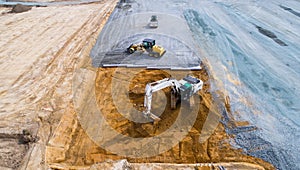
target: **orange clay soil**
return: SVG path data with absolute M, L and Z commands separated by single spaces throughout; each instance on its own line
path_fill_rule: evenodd
M 205 142 L 199 143 L 199 136 L 211 108 L 215 107 L 218 102 L 225 102 L 224 97 L 214 102 L 210 92 L 209 77 L 204 69 L 200 71 L 191 71 L 192 75 L 203 80 L 204 84 L 203 89 L 198 94 L 200 97 L 199 109 L 196 121 L 186 137 L 180 142 L 168 151 L 153 157 L 143 158 L 128 158 L 115 155 L 104 150 L 92 141 L 81 127 L 77 119 L 76 114 L 72 109 L 67 112 L 62 119 L 69 123 L 66 127 L 57 129 L 62 129 L 59 137 L 55 137 L 60 141 L 64 138 L 69 138 L 68 148 L 62 149 L 55 147 L 48 147 L 47 159 L 52 168 L 58 165 L 89 166 L 98 162 L 104 162 L 108 160 L 115 160 L 126 159 L 132 163 L 200 163 L 223 162 L 247 162 L 259 165 L 267 169 L 275 169 L 272 165 L 260 159 L 243 154 L 242 150 L 233 148 L 229 143 L 232 137 L 225 133 L 224 126 L 219 122 L 213 132 Z M 169 100 L 168 101 L 158 123 L 154 125 L 151 123 L 135 123 L 123 117 L 118 111 L 112 97 L 112 84 L 116 79 L 121 87 L 123 81 L 129 83 L 128 92 L 130 101 L 135 108 L 139 110 L 143 110 L 144 90 L 147 83 L 160 80 L 174 74 L 184 76 L 185 72 L 178 71 L 150 70 L 146 70 L 130 68 L 98 68 L 95 86 L 96 96 L 99 109 L 105 116 L 108 123 L 118 132 L 131 137 L 145 137 L 154 136 L 163 132 L 170 127 L 177 117 L 180 107 L 186 107 L 184 104 L 178 105 L 177 109 L 171 111 Z M 166 102 L 161 101 L 161 94 L 169 97 L 170 89 L 166 88 L 162 93 L 153 95 L 153 112 L 160 110 L 159 106 Z M 218 111 L 214 111 L 210 114 L 220 117 Z

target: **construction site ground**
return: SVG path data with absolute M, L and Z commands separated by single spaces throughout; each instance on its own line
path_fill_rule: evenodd
M 173 7 L 167 7 L 168 3 L 161 3 L 162 7 L 156 8 L 157 2 L 145 3 L 138 1 L 126 1 L 129 3 L 119 3 L 118 8 L 115 9 L 106 25 L 101 32 L 94 47 L 91 52 L 92 61 L 93 67 L 130 67 L 128 68 L 140 67 L 152 69 L 192 70 L 200 70 L 201 57 L 199 53 L 199 48 L 191 37 L 193 37 L 186 22 L 181 16 L 181 13 L 167 13 L 173 9 Z M 147 52 L 143 53 L 137 52 L 131 55 L 125 53 L 126 48 L 131 44 L 140 44 L 144 38 L 154 39 L 157 45 L 162 46 L 166 51 L 163 57 L 149 57 Z M 154 29 L 149 27 L 149 21 L 152 15 L 156 15 L 159 21 L 159 27 Z
M 154 34 L 146 28 L 138 27 L 137 30 L 145 30 L 149 33 L 138 34 L 135 38 L 132 33 L 119 31 L 114 27 L 103 28 L 117 4 L 117 0 L 104 0 L 99 2 L 77 5 L 65 5 L 45 7 L 34 7 L 27 12 L 16 14 L 8 13 L 8 8 L 0 7 L 0 67 L 2 71 L 0 75 L 0 169 L 103 169 L 124 168 L 125 165 L 134 169 L 150 168 L 155 169 L 196 169 L 211 169 L 222 167 L 229 169 L 274 169 L 273 165 L 258 158 L 250 156 L 244 153 L 243 149 L 232 146 L 234 135 L 228 133 L 227 129 L 249 127 L 249 122 L 235 121 L 232 116 L 229 99 L 223 92 L 212 87 L 211 82 L 219 78 L 213 74 L 213 68 L 208 60 L 201 56 L 194 42 L 188 40 L 192 37 L 186 24 L 183 30 L 173 29 L 174 34 L 184 31 L 188 33 L 183 37 L 175 37 L 176 45 L 186 48 L 191 51 L 173 52 L 179 56 L 192 54 L 191 61 L 185 58 L 182 66 L 177 57 L 170 62 L 163 58 L 157 60 L 166 60 L 161 62 L 153 60 L 145 55 L 141 56 L 152 69 L 136 68 L 131 68 L 136 59 L 122 60 L 126 63 L 124 67 L 102 68 L 100 64 L 116 65 L 121 64 L 104 59 L 108 51 L 101 51 L 108 46 L 111 51 L 115 48 L 125 47 L 123 34 L 128 34 L 135 42 L 139 42 L 143 36 Z M 125 118 L 121 113 L 117 105 L 128 106 L 138 111 L 142 110 L 145 85 L 149 82 L 156 81 L 173 75 L 184 76 L 187 71 L 174 70 L 184 68 L 188 70 L 195 68 L 198 70 L 188 71 L 188 73 L 204 81 L 204 87 L 197 95 L 199 99 L 195 122 L 187 134 L 182 140 L 167 151 L 150 157 L 128 157 L 109 152 L 99 145 L 97 128 L 104 128 L 97 122 L 103 122 L 98 117 L 98 111 L 103 114 L 108 125 L 120 134 L 134 138 L 148 138 L 164 133 L 175 121 L 181 108 L 188 107 L 181 103 L 175 111 L 169 108 L 170 101 L 161 100 L 169 96 L 170 88 L 154 95 L 153 106 L 153 112 L 161 112 L 161 121 L 156 124 L 150 123 L 136 123 Z M 212 132 L 204 142 L 198 142 L 208 117 L 218 121 Z M 36 140 L 25 144 L 20 141 L 24 136 L 23 130 L 28 130 Z M 169 42 L 174 39 L 167 36 L 160 39 L 161 44 L 166 46 L 172 55 L 172 48 L 178 48 L 173 44 L 163 44 L 164 38 Z M 104 44 L 102 40 L 108 39 L 99 33 L 103 29 L 112 33 L 116 31 L 116 35 L 109 36 L 110 41 Z M 108 24 L 113 23 L 119 18 L 120 13 L 115 13 Z M 131 147 L 130 143 L 126 146 L 121 146 L 116 143 L 109 143 L 110 147 Z M 147 1 L 141 9 L 146 8 L 151 16 L 152 12 L 147 8 L 152 5 Z M 161 34 L 168 30 L 167 26 L 162 25 Z M 111 135 L 108 130 L 99 136 Z M 127 89 L 128 96 L 123 95 L 123 89 Z M 160 143 L 167 143 L 169 139 L 165 138 Z M 141 59 L 137 67 L 144 66 Z M 159 148 L 153 148 L 153 152 L 159 152 Z M 152 65 L 158 62 L 163 65 Z M 167 69 L 153 69 L 154 67 Z M 133 4 L 133 7 L 142 5 Z M 120 97 L 115 100 L 114 96 Z M 121 160 L 126 159 L 129 163 Z M 122 89 L 115 91 L 111 89 Z M 166 58 L 171 56 L 166 54 Z
M 116 1 L 105 1 L 97 3 L 71 6 L 40 7 L 42 8 L 33 7 L 30 11 L 18 14 L 8 13 L 11 9 L 2 7 L 0 17 L 1 22 L 0 31 L 0 50 L 1 62 L 0 67 L 2 71 L 0 76 L 1 82 L 0 92 L 1 96 L 0 108 L 0 141 L 1 145 L 0 158 L 0 169 L 7 168 L 14 169 L 18 167 L 22 169 L 43 169 L 46 167 L 45 160 L 45 149 L 50 137 L 53 133 L 66 109 L 71 108 L 72 98 L 72 83 L 73 73 L 80 58 L 89 57 L 89 51 L 106 20 L 114 8 Z M 37 135 L 39 139 L 37 143 L 25 144 L 20 143 L 20 138 L 24 129 L 28 129 L 34 137 Z
M 88 167 L 93 164 L 110 160 L 116 161 L 117 160 L 126 159 L 131 163 L 167 163 L 170 169 L 182 166 L 177 164 L 186 164 L 186 166 L 191 168 L 198 167 L 195 163 L 199 163 L 199 169 L 201 169 L 200 164 L 205 169 L 217 168 L 221 165 L 228 169 L 235 167 L 231 162 L 247 162 L 252 164 L 242 164 L 244 169 L 272 169 L 272 165 L 260 159 L 254 158 L 243 154 L 242 150 L 233 148 L 229 142 L 232 137 L 226 134 L 224 127 L 220 121 L 207 141 L 200 143 L 199 140 L 200 133 L 210 111 L 215 107 L 226 100 L 221 95 L 218 101 L 213 100 L 210 92 L 209 77 L 205 69 L 198 71 L 194 71 L 193 75 L 205 81 L 203 92 L 199 93 L 201 100 L 197 118 L 192 128 L 183 140 L 166 152 L 151 157 L 143 158 L 132 158 L 111 153 L 98 145 L 94 135 L 98 134 L 102 125 L 95 122 L 101 122 L 95 114 L 91 113 L 94 109 L 101 111 L 109 125 L 120 134 L 136 138 L 144 138 L 157 135 L 167 130 L 177 118 L 179 109 L 173 110 L 166 106 L 160 120 L 155 126 L 153 123 L 135 123 L 125 118 L 118 110 L 115 104 L 111 90 L 113 85 L 112 81 L 118 81 L 119 86 L 120 85 L 129 83 L 129 95 L 130 103 L 120 95 L 122 103 L 118 103 L 126 106 L 130 104 L 139 110 L 143 103 L 145 84 L 149 82 L 162 79 L 170 76 L 168 71 L 160 70 L 142 70 L 131 68 L 101 68 L 94 70 L 86 65 L 80 69 L 87 71 L 81 71 L 80 79 L 84 81 L 79 89 L 91 92 L 75 95 L 75 98 L 79 97 L 80 99 L 75 99 L 77 114 L 74 110 L 69 111 L 63 115 L 60 125 L 54 133 L 48 144 L 46 156 L 48 165 L 55 168 L 82 167 Z M 153 103 L 153 112 L 160 110 L 164 103 L 161 96 L 154 96 Z M 91 82 L 87 82 L 85 77 L 91 77 L 88 72 L 95 75 L 95 88 L 95 95 L 89 89 Z M 110 145 L 121 150 L 123 146 L 118 144 L 118 141 L 111 140 Z M 164 164 L 147 165 L 153 168 L 163 167 Z M 220 114 L 216 111 L 209 116 L 220 118 Z M 110 137 L 111 132 L 103 132 L 99 135 Z M 84 111 L 83 114 L 89 114 L 88 118 L 81 114 L 81 110 L 85 110 L 89 107 L 89 112 Z M 204 163 L 217 163 L 220 162 L 230 162 L 228 164 L 213 164 L 209 165 Z M 79 100 L 84 100 L 85 104 L 87 100 L 89 104 L 78 105 Z M 236 122 L 235 126 L 242 126 L 248 123 Z M 128 143 L 125 148 L 129 148 L 138 143 Z M 162 145 L 170 138 L 164 138 L 160 141 Z M 81 126 L 89 126 L 94 128 L 91 131 Z M 94 96 L 98 105 L 91 104 Z M 129 82 L 123 82 L 131 79 L 128 79 L 132 74 L 134 78 Z M 168 90 L 166 90 L 165 95 L 170 96 Z M 150 150 L 156 150 L 156 148 L 150 146 Z M 167 106 L 170 104 L 168 100 Z M 190 117 L 186 114 L 185 117 Z

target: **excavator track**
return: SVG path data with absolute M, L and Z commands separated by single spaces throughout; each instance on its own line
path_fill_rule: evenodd
M 172 89 L 171 94 L 171 109 L 176 109 L 176 105 L 177 101 L 175 94 L 176 95 Z

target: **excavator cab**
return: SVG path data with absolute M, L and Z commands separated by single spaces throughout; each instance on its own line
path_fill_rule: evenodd
M 181 85 L 179 89 L 180 89 L 180 93 L 181 97 L 183 100 L 187 100 L 188 99 L 192 96 L 193 92 L 192 88 L 193 88 L 191 84 L 187 82 L 188 83 L 186 83 L 182 85 Z
M 144 39 L 143 42 L 143 47 L 146 49 L 152 49 L 152 48 L 155 44 L 155 40 L 151 39 Z

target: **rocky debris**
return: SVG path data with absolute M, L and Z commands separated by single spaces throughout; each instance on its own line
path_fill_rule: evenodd
M 11 9 L 10 13 L 20 13 L 28 11 L 32 9 L 32 8 L 33 7 L 20 4 L 16 4 L 18 5 L 13 6 L 12 11 Z

